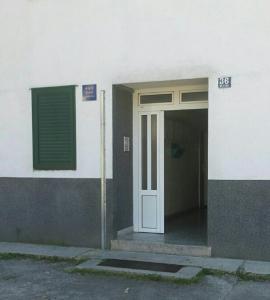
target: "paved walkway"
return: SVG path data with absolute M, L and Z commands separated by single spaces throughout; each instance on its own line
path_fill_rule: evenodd
M 92 250 L 90 248 L 76 247 L 68 247 L 49 245 L 41 245 L 21 243 L 16 243 L 0 242 L 0 254 L 5 254 L 9 253 L 27 255 L 42 256 L 53 257 L 66 258 L 66 259 L 79 257 L 88 252 Z
M 0 255 L 10 253 L 28 255 L 50 257 L 56 257 L 70 259 L 95 259 L 114 258 L 130 260 L 135 260 L 153 262 L 173 264 L 196 267 L 213 270 L 231 273 L 241 272 L 253 275 L 259 275 L 266 276 L 270 275 L 270 262 L 251 261 L 232 259 L 226 259 L 206 257 L 179 256 L 175 255 L 167 255 L 148 253 L 144 253 L 116 251 L 104 251 L 87 248 L 40 245 L 17 243 L 10 243 L 0 242 Z

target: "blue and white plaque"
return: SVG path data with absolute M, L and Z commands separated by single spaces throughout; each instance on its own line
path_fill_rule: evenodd
M 86 101 L 93 101 L 97 100 L 97 97 L 96 84 L 90 84 L 88 85 L 83 85 L 82 88 L 83 100 Z

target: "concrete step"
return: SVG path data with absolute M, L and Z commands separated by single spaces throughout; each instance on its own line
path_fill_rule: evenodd
M 211 247 L 206 246 L 194 245 L 186 245 L 168 244 L 155 242 L 151 242 L 135 240 L 130 240 L 119 239 L 111 241 L 111 249 L 116 250 L 136 252 L 148 252 L 164 254 L 169 254 L 185 256 L 203 256 L 207 257 L 211 256 Z

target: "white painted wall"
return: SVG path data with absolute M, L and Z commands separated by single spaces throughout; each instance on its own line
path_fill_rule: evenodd
M 68 84 L 78 84 L 97 83 L 99 89 L 105 89 L 107 93 L 107 160 L 108 176 L 112 177 L 111 85 L 117 83 L 121 83 L 205 77 L 209 77 L 209 179 L 270 179 L 270 124 L 269 120 L 270 40 L 269 0 L 229 0 L 225 1 L 205 0 L 117 0 L 56 0 L 1 0 L 0 23 L 0 176 L 45 177 L 99 177 L 99 102 L 83 103 L 81 99 L 81 85 L 77 89 L 77 151 L 78 167 L 77 171 L 63 172 L 59 171 L 33 172 L 32 165 L 31 107 L 30 87 L 53 86 Z M 232 75 L 232 88 L 227 90 L 218 90 L 217 79 L 220 75 Z

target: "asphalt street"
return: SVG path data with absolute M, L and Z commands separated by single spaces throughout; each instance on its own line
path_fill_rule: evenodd
M 162 300 L 167 299 L 193 299 L 208 300 L 215 299 L 242 300 L 270 299 L 270 281 L 266 282 L 243 281 L 233 276 L 205 276 L 199 283 L 186 285 L 165 282 L 144 280 L 137 280 L 125 278 L 118 276 L 70 274 L 65 271 L 71 264 L 60 262 L 55 263 L 28 259 L 9 259 L 7 260 L 0 260 L 0 299 L 6 300 L 21 299 L 28 300 L 35 299 L 73 299 L 88 300 L 115 299 L 119 300 L 124 299 Z

